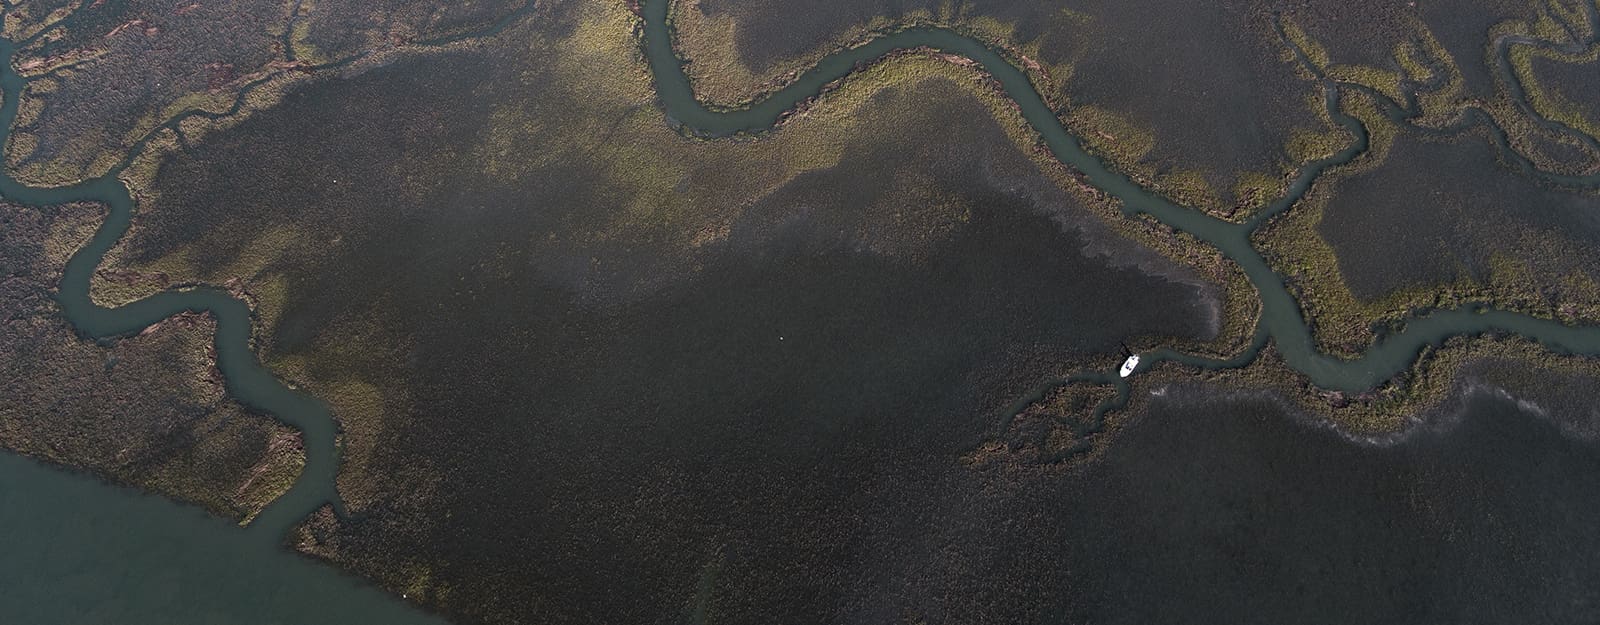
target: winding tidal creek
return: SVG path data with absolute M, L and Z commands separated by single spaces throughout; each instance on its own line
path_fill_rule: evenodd
M 1339 92 L 1331 83 L 1324 86 L 1327 107 L 1357 140 L 1333 157 L 1309 164 L 1296 175 L 1286 194 L 1244 223 L 1228 222 L 1168 200 L 1141 187 L 1095 158 L 1069 133 L 1026 76 L 1000 52 L 975 39 L 941 28 L 916 28 L 885 34 L 866 44 L 832 54 L 780 90 L 747 107 L 728 111 L 711 111 L 697 99 L 672 44 L 668 0 L 647 0 L 644 4 L 644 47 L 668 122 L 688 132 L 713 138 L 774 129 L 783 116 L 855 70 L 900 49 L 927 48 L 972 59 L 999 83 L 1056 159 L 1081 173 L 1091 185 L 1120 200 L 1127 218 L 1144 215 L 1213 245 L 1241 268 L 1261 298 L 1254 342 L 1242 353 L 1224 361 L 1203 359 L 1165 349 L 1141 355 L 1140 371 L 1171 361 L 1212 368 L 1244 367 L 1271 341 L 1288 365 L 1324 389 L 1357 392 L 1374 388 L 1410 367 L 1424 348 L 1457 336 L 1506 331 L 1563 352 L 1600 356 L 1600 327 L 1577 327 L 1484 306 L 1438 311 L 1406 321 L 1404 329 L 1383 338 L 1358 359 L 1346 360 L 1320 353 L 1296 300 L 1250 241 L 1251 233 L 1273 216 L 1291 209 L 1324 171 L 1353 160 L 1367 149 L 1367 131 L 1356 119 L 1337 113 Z M 91 279 L 107 253 L 127 231 L 137 206 L 120 177 L 128 161 L 103 176 L 59 189 L 28 187 L 0 171 L 0 193 L 7 201 L 39 207 L 86 201 L 107 207 L 107 217 L 89 242 L 70 258 L 56 296 L 65 317 L 83 336 L 98 339 L 128 336 L 184 311 L 208 313 L 217 321 L 216 359 L 230 395 L 255 410 L 266 413 L 302 432 L 306 459 L 304 470 L 291 489 L 266 508 L 242 531 L 229 529 L 231 538 L 252 544 L 232 567 L 266 566 L 289 573 L 301 565 L 261 564 L 284 555 L 278 547 L 286 534 L 305 517 L 326 504 L 343 514 L 334 480 L 339 464 L 336 423 L 326 404 L 277 380 L 255 357 L 252 337 L 255 319 L 247 304 L 222 289 L 202 286 L 172 289 L 116 308 L 99 307 L 90 296 Z M 12 66 L 13 42 L 0 41 L 0 85 L 5 101 L 0 111 L 0 145 L 9 138 L 25 82 Z M 1130 387 L 1112 371 L 1082 373 L 1080 377 L 1115 384 L 1124 400 Z M 10 457 L 0 456 L 0 468 L 9 473 L 32 472 Z M 181 523 L 216 523 L 201 515 Z
M 1261 304 L 1257 340 L 1245 356 L 1218 363 L 1165 351 L 1142 356 L 1141 371 L 1168 359 L 1211 367 L 1242 366 L 1270 339 L 1288 364 L 1323 389 L 1356 392 L 1369 390 L 1408 368 L 1426 345 L 1437 345 L 1452 337 L 1496 331 L 1513 333 L 1566 352 L 1600 355 L 1600 328 L 1574 328 L 1558 322 L 1482 307 L 1440 311 L 1407 322 L 1404 330 L 1380 341 L 1359 359 L 1345 360 L 1319 353 L 1296 300 L 1249 240 L 1251 233 L 1267 221 L 1295 205 L 1324 171 L 1349 162 L 1368 148 L 1368 132 L 1356 118 L 1338 113 L 1336 88 L 1325 84 L 1325 98 L 1337 121 L 1358 139 L 1330 158 L 1310 163 L 1295 177 L 1286 194 L 1243 223 L 1228 222 L 1172 202 L 1137 185 L 1089 154 L 1065 128 L 1023 72 L 996 50 L 972 38 L 942 28 L 917 28 L 886 34 L 864 45 L 836 52 L 780 90 L 744 109 L 726 112 L 709 110 L 697 100 L 672 46 L 672 35 L 667 20 L 670 1 L 652 0 L 644 4 L 646 48 L 661 100 L 671 121 L 691 131 L 717 137 L 772 128 L 785 113 L 857 68 L 899 49 L 928 48 L 974 60 L 999 83 L 1056 158 L 1081 173 L 1095 187 L 1120 200 L 1127 217 L 1146 215 L 1213 245 L 1240 266 L 1257 291 Z

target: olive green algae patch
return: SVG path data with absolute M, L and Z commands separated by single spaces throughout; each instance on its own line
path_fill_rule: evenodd
M 85 240 L 103 214 L 94 206 L 71 205 L 44 210 L 2 205 L 0 215 L 5 237 L 0 249 L 0 275 L 5 288 L 0 303 L 7 321 L 0 328 L 0 364 L 6 383 L 0 395 L 0 446 L 48 461 L 87 470 L 106 479 L 145 488 L 182 501 L 198 504 L 217 514 L 243 523 L 289 488 L 304 464 L 297 434 L 227 398 L 210 350 L 214 323 L 204 317 L 181 314 L 132 337 L 98 345 L 78 337 L 61 317 L 51 296 L 67 256 Z

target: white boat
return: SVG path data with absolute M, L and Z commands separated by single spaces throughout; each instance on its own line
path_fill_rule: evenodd
M 1128 357 L 1122 365 L 1120 369 L 1120 377 L 1125 378 L 1129 377 L 1135 370 L 1138 366 L 1140 362 L 1140 358 L 1136 353 Z

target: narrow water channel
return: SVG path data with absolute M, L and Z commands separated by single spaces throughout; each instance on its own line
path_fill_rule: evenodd
M 1324 389 L 1357 392 L 1374 388 L 1410 367 L 1425 346 L 1442 344 L 1448 338 L 1499 331 L 1513 333 L 1565 352 L 1600 356 L 1600 328 L 1574 328 L 1555 321 L 1481 307 L 1434 312 L 1425 317 L 1408 320 L 1404 330 L 1385 338 L 1356 360 L 1342 360 L 1319 352 L 1297 302 L 1249 240 L 1252 231 L 1274 216 L 1293 207 L 1321 174 L 1358 156 L 1367 149 L 1367 132 L 1357 119 L 1338 113 L 1338 91 L 1330 84 L 1324 85 L 1326 102 L 1335 119 L 1357 138 L 1349 147 L 1330 158 L 1308 164 L 1293 180 L 1287 193 L 1244 224 L 1214 218 L 1198 209 L 1178 205 L 1141 187 L 1088 153 L 1065 128 L 1023 72 L 996 50 L 972 38 L 941 28 L 915 28 L 885 34 L 861 46 L 835 52 L 787 86 L 742 110 L 711 111 L 699 102 L 673 48 L 668 16 L 670 0 L 647 0 L 644 5 L 646 49 L 659 94 L 670 121 L 688 131 L 714 137 L 771 129 L 785 113 L 862 64 L 871 63 L 898 49 L 928 48 L 965 57 L 980 64 L 1019 106 L 1022 114 L 1056 158 L 1085 175 L 1090 184 L 1122 201 L 1126 216 L 1146 215 L 1209 243 L 1239 265 L 1254 286 L 1262 303 L 1257 333 L 1273 342 L 1288 365 Z M 1164 351 L 1144 356 L 1141 370 L 1172 358 L 1203 366 L 1243 366 L 1264 343 L 1258 339 L 1244 357 L 1215 362 L 1186 358 Z
M 97 338 L 133 335 L 162 320 L 184 312 L 205 312 L 216 318 L 217 330 L 214 340 L 217 362 L 231 396 L 253 409 L 269 414 L 301 432 L 306 458 L 302 474 L 289 491 L 273 502 L 250 523 L 250 537 L 273 546 L 299 521 L 324 504 L 339 504 L 333 480 L 337 467 L 336 426 L 326 405 L 309 395 L 289 389 L 258 362 L 252 349 L 253 313 L 245 303 L 218 288 L 202 287 L 170 290 L 113 309 L 94 304 L 89 294 L 91 279 L 106 253 L 127 232 L 135 207 L 130 193 L 120 179 L 120 168 L 101 177 L 61 188 L 37 188 L 20 184 L 6 172 L 0 172 L 0 196 L 11 202 L 34 206 L 48 206 L 76 202 L 95 202 L 108 208 L 107 218 L 90 241 L 73 255 L 66 266 L 56 298 L 65 316 L 81 335 Z M 11 61 L 15 48 L 12 42 L 0 40 L 0 87 L 5 101 L 0 109 L 0 145 L 7 145 L 25 82 L 16 72 Z
M 1404 330 L 1381 341 L 1359 359 L 1346 361 L 1319 353 L 1295 300 L 1248 239 L 1260 218 L 1241 224 L 1222 221 L 1149 192 L 1093 157 L 1068 133 L 1026 77 L 994 49 L 953 31 L 921 27 L 884 35 L 863 46 L 833 54 L 785 88 L 745 109 L 713 112 L 699 103 L 672 49 L 667 0 L 644 2 L 646 52 L 669 121 L 693 132 L 715 137 L 771 129 L 783 114 L 863 63 L 870 63 L 896 49 L 928 47 L 976 60 L 1000 83 L 1057 159 L 1085 174 L 1090 183 L 1123 201 L 1127 216 L 1146 215 L 1214 245 L 1242 268 L 1263 301 L 1257 340 L 1247 352 L 1227 361 L 1202 361 L 1166 351 L 1146 355 L 1144 369 L 1169 359 L 1218 368 L 1246 365 L 1270 338 L 1288 364 L 1323 388 L 1351 391 L 1370 389 L 1409 367 L 1423 348 L 1454 336 L 1500 331 L 1520 335 L 1562 351 L 1600 356 L 1600 328 L 1579 328 L 1486 307 L 1441 311 L 1408 322 Z M 188 538 L 196 541 L 247 542 L 252 546 L 230 556 L 229 570 L 246 570 L 292 556 L 276 548 L 287 531 L 317 507 L 339 501 L 333 482 L 338 463 L 335 424 L 325 404 L 276 380 L 257 360 L 252 349 L 253 316 L 247 305 L 220 289 L 204 287 L 171 290 L 116 308 L 99 307 L 89 296 L 91 278 L 104 256 L 127 230 L 136 205 L 116 172 L 63 188 L 31 188 L 0 172 L 0 196 L 11 202 L 39 206 L 85 201 L 108 206 L 108 217 L 89 243 L 73 255 L 65 270 L 57 298 L 67 319 L 87 338 L 131 335 L 161 320 L 186 311 L 207 312 L 217 319 L 216 354 L 230 394 L 251 408 L 269 414 L 302 432 L 307 456 L 305 470 L 290 490 L 272 504 L 244 532 L 207 520 L 223 539 L 194 528 Z M 77 477 L 63 477 L 10 456 L 0 455 L 0 512 L 10 508 L 7 502 L 30 501 L 40 520 L 75 514 L 100 519 L 105 501 L 135 498 L 133 493 L 100 494 Z M 1293 182 L 1289 193 L 1267 209 L 1268 215 L 1290 209 L 1322 172 L 1358 156 L 1366 147 L 1365 131 L 1355 119 L 1338 118 L 1359 140 L 1335 157 L 1308 165 Z M 5 99 L 0 111 L 0 145 L 8 139 L 25 82 L 10 65 L 14 44 L 0 40 L 0 87 Z M 126 510 L 121 522 L 177 512 L 151 512 L 145 502 L 107 510 Z M 18 532 L 47 532 L 49 528 L 5 517 Z M 200 528 L 204 522 L 162 520 L 173 527 Z M 1334 109 L 1338 92 L 1329 87 L 1326 96 Z M 1112 372 L 1085 374 L 1109 380 Z M 202 520 L 193 510 L 174 508 Z

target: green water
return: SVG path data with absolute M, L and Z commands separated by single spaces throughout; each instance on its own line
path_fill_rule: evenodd
M 135 333 L 162 319 L 186 311 L 205 311 L 217 318 L 216 353 L 232 397 L 303 432 L 308 463 L 299 481 L 243 531 L 195 511 L 36 466 L 11 456 L 0 456 L 0 528 L 9 539 L 4 568 L 8 600 L 34 592 L 59 599 L 61 611 L 82 616 L 64 621 L 104 622 L 92 610 L 118 615 L 115 622 L 138 622 L 139 614 L 172 614 L 165 610 L 218 610 L 230 622 L 310 622 L 289 612 L 334 592 L 341 598 L 320 605 L 364 616 L 387 610 L 402 615 L 401 606 L 277 548 L 286 531 L 322 504 L 339 506 L 333 480 L 338 463 L 335 424 L 324 403 L 283 385 L 258 363 L 252 350 L 253 315 L 245 304 L 217 288 L 174 289 L 112 310 L 95 305 L 87 295 L 94 270 L 128 228 L 135 206 L 116 169 L 106 176 L 63 188 L 32 188 L 0 173 L 0 192 L 8 201 L 39 206 L 89 200 L 109 206 L 108 219 L 67 265 L 57 298 L 67 319 L 86 337 L 116 337 Z M 1242 268 L 1263 301 L 1256 340 L 1248 351 L 1225 361 L 1208 361 L 1168 351 L 1146 354 L 1144 369 L 1170 359 L 1214 368 L 1246 365 L 1270 339 L 1289 365 L 1325 389 L 1368 390 L 1407 368 L 1425 346 L 1453 337 L 1499 330 L 1525 336 L 1560 351 L 1600 355 L 1600 328 L 1578 328 L 1493 309 L 1473 308 L 1437 312 L 1408 322 L 1404 330 L 1383 340 L 1357 360 L 1346 361 L 1320 354 L 1292 296 L 1249 242 L 1249 234 L 1267 218 L 1291 207 L 1325 169 L 1349 161 L 1366 149 L 1366 131 L 1355 119 L 1334 114 L 1358 139 L 1335 157 L 1308 165 L 1295 179 L 1288 193 L 1247 224 L 1229 223 L 1149 193 L 1088 154 L 1066 131 L 1021 71 L 990 47 L 952 31 L 924 27 L 885 34 L 864 46 L 833 54 L 784 89 L 744 110 L 708 111 L 696 99 L 671 46 L 667 0 L 653 0 L 644 4 L 646 51 L 669 122 L 693 133 L 715 136 L 769 130 L 785 112 L 858 66 L 900 48 L 927 47 L 965 56 L 981 64 L 1019 104 L 1024 117 L 1058 159 L 1083 173 L 1093 185 L 1121 199 L 1128 217 L 1144 214 L 1214 245 Z M 24 81 L 10 65 L 14 44 L 0 41 L 1 127 L 9 134 Z M 46 615 L 52 606 L 0 605 L 2 614 Z M 1114 382 L 1127 389 L 1111 372 L 1087 372 L 1080 377 Z M 1338 92 L 1330 86 L 1325 94 L 1330 110 L 1337 111 Z M 44 615 L 21 622 L 54 622 Z M 378 622 L 402 622 L 411 615 Z
M 0 451 L 0 622 L 22 625 L 82 624 L 87 625 L 255 624 L 288 625 L 375 623 L 402 625 L 441 622 L 411 608 L 369 584 L 291 552 L 262 545 L 242 529 L 226 523 L 197 508 L 181 506 L 155 496 L 102 483 L 86 476 L 56 469 Z

